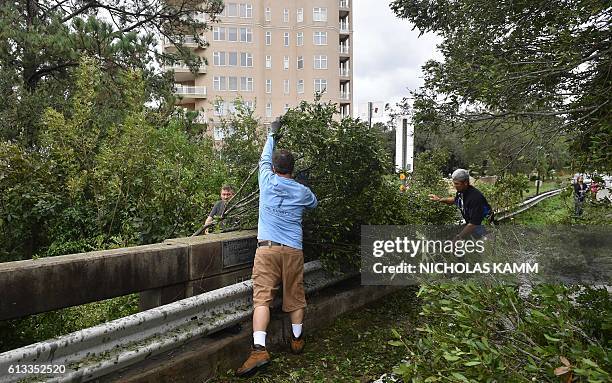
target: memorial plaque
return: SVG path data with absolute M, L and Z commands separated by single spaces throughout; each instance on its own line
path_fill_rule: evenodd
M 241 239 L 226 241 L 222 243 L 222 250 L 223 268 L 227 268 L 240 265 L 251 263 L 253 262 L 255 253 L 257 246 L 257 242 L 255 238 L 249 238 L 245 239 Z

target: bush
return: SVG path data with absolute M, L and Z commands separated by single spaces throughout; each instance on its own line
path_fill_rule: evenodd
M 486 286 L 467 283 L 461 284 L 423 285 L 418 293 L 424 305 L 420 314 L 422 320 L 418 330 L 421 335 L 418 339 L 394 339 L 391 345 L 407 347 L 408 355 L 405 361 L 394 371 L 402 376 L 405 382 L 559 382 L 558 376 L 564 377 L 562 381 L 609 382 L 611 378 L 612 362 L 610 358 L 610 343 L 612 327 L 612 302 L 606 288 L 600 289 L 544 285 L 535 288 L 530 298 L 525 300 L 519 298 L 516 287 L 500 285 Z
M 161 126 L 154 126 L 149 120 L 160 120 L 153 111 L 144 108 L 141 97 L 144 85 L 138 74 L 130 72 L 123 73 L 130 83 L 130 96 L 125 99 L 125 116 L 119 121 L 109 120 L 99 90 L 102 75 L 94 63 L 84 60 L 77 73 L 77 86 L 70 110 L 63 113 L 49 108 L 45 113 L 40 142 L 36 149 L 27 149 L 11 142 L 0 143 L 0 232 L 5 239 L 0 246 L 0 261 L 7 261 L 158 242 L 170 237 L 191 234 L 204 220 L 209 208 L 217 197 L 219 188 L 226 176 L 224 166 L 217 160 L 211 139 L 193 140 L 185 131 L 182 120 L 168 120 Z

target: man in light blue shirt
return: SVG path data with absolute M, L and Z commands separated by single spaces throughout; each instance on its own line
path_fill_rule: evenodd
M 316 208 L 318 201 L 310 189 L 291 178 L 295 162 L 292 154 L 286 150 L 274 150 L 274 135 L 280 127 L 280 120 L 273 123 L 262 153 L 259 164 L 259 186 L 260 190 L 258 232 L 258 246 L 255 257 L 252 275 L 253 285 L 253 345 L 250 356 L 237 371 L 237 375 L 242 376 L 248 375 L 269 363 L 270 357 L 265 347 L 266 331 L 270 318 L 269 307 L 281 281 L 283 286 L 283 311 L 289 313 L 292 325 L 290 346 L 293 353 L 300 353 L 304 346 L 302 327 L 306 304 L 303 283 L 303 274 L 304 264 L 302 248 L 302 216 L 305 208 Z

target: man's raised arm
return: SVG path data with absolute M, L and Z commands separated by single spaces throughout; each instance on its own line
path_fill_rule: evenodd
M 259 163 L 259 179 L 260 187 L 263 182 L 268 181 L 272 175 L 272 157 L 274 146 L 274 141 L 273 134 L 270 132 L 268 136 L 261 155 Z

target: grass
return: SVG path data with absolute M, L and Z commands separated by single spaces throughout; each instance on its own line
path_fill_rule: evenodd
M 407 287 L 364 308 L 339 316 L 333 324 L 311 335 L 306 334 L 306 348 L 302 355 L 292 355 L 288 351 L 273 353 L 271 365 L 264 371 L 259 372 L 247 381 L 259 383 L 319 382 L 368 382 L 378 379 L 382 374 L 390 372 L 402 359 L 407 351 L 403 348 L 391 346 L 387 343 L 393 339 L 393 329 L 402 334 L 413 334 L 420 306 L 416 295 L 417 287 Z M 243 382 L 247 380 L 234 377 L 233 371 L 229 371 L 210 382 L 222 383 L 231 382 Z
M 559 186 L 559 182 L 554 180 L 552 181 L 544 181 L 541 186 L 539 192 L 541 194 L 551 190 L 557 189 L 561 186 Z M 528 192 L 527 193 L 524 197 L 524 199 L 527 199 L 536 195 L 536 190 L 537 190 L 534 184 L 534 182 L 530 182 L 531 185 Z
M 528 225 L 550 225 L 569 224 L 592 225 L 608 225 L 612 224 L 612 207 L 610 204 L 598 203 L 588 200 L 584 204 L 583 216 L 579 217 L 574 217 L 574 206 L 573 195 L 566 195 L 562 194 L 557 196 L 549 198 L 541 202 L 532 208 L 518 215 L 510 220 L 511 224 Z

